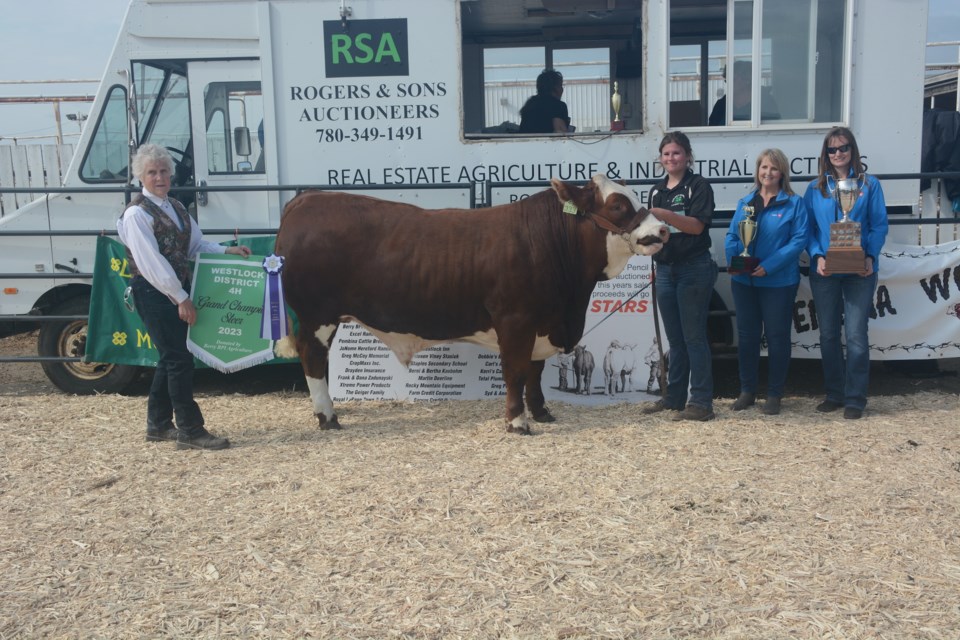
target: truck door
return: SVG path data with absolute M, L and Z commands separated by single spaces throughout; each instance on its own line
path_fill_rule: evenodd
M 198 186 L 255 188 L 268 185 L 268 176 L 265 169 L 264 144 L 263 101 L 260 78 L 260 64 L 258 60 L 189 62 L 188 68 L 191 120 L 193 133 L 196 182 Z M 216 191 L 198 194 L 196 209 L 198 220 L 203 228 L 229 228 L 276 227 L 279 216 L 270 216 L 270 201 L 278 198 L 277 194 L 254 190 Z M 277 212 L 278 208 L 275 204 L 272 211 Z

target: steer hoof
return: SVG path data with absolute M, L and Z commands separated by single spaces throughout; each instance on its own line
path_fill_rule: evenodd
M 545 408 L 541 414 L 532 416 L 534 420 L 540 423 L 551 423 L 556 421 L 556 418 L 551 414 L 549 410 Z
M 319 422 L 319 428 L 322 430 L 337 430 L 341 429 L 341 426 L 335 414 L 331 419 L 327 420 L 323 414 L 316 414 Z
M 525 425 L 521 426 L 516 426 L 510 423 L 507 423 L 506 428 L 507 433 L 517 433 L 521 435 L 532 435 L 529 426 Z

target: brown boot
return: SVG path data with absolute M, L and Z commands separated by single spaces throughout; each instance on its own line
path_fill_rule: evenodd
M 769 396 L 767 399 L 763 407 L 763 413 L 766 415 L 779 415 L 781 408 L 781 398 L 776 396 Z
M 228 448 L 230 444 L 226 438 L 217 437 L 207 432 L 205 428 L 201 427 L 191 431 L 189 434 L 182 431 L 178 434 L 176 448 L 179 450 L 190 449 L 213 450 L 220 450 Z
M 672 416 L 673 421 L 708 421 L 715 419 L 715 413 L 710 409 L 696 405 L 688 404 L 686 408 Z
M 731 408 L 734 411 L 742 411 L 754 405 L 756 399 L 754 393 L 742 392 L 733 404 Z

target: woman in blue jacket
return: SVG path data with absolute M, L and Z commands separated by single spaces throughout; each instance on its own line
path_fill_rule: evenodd
M 831 412 L 843 407 L 845 419 L 860 419 L 866 404 L 870 362 L 868 335 L 868 321 L 878 280 L 878 257 L 889 230 L 884 196 L 878 179 L 866 174 L 855 138 L 847 127 L 835 127 L 825 135 L 819 161 L 819 177 L 808 186 L 804 199 L 810 211 L 810 233 L 807 249 L 811 261 L 810 282 L 819 327 L 821 356 L 827 398 L 816 407 L 819 412 Z M 856 178 L 860 185 L 860 195 L 848 217 L 861 225 L 860 245 L 864 252 L 864 275 L 828 273 L 825 257 L 830 245 L 830 224 L 841 220 L 841 212 L 834 196 L 837 180 Z M 846 339 L 846 360 L 841 341 L 841 325 Z
M 767 398 L 763 408 L 765 414 L 774 415 L 779 413 L 792 350 L 791 332 L 794 303 L 800 279 L 799 256 L 806 246 L 809 216 L 804 201 L 790 188 L 788 159 L 780 149 L 766 149 L 758 155 L 754 177 L 755 190 L 739 201 L 725 240 L 727 263 L 744 251 L 744 245 L 739 232 L 740 222 L 746 217 L 747 209 L 752 207 L 757 230 L 748 248 L 750 256 L 760 261 L 750 272 L 738 272 L 731 277 L 738 333 L 738 358 L 741 392 L 732 406 L 733 411 L 743 410 L 755 404 L 759 380 L 758 374 L 762 335 L 766 335 L 768 350 Z

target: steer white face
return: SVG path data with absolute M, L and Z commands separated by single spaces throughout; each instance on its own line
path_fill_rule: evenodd
M 648 256 L 656 253 L 663 247 L 663 242 L 668 236 L 667 227 L 652 215 L 648 215 L 644 220 L 630 235 L 630 242 L 634 253 Z M 602 174 L 595 174 L 592 179 L 595 184 L 599 189 L 603 199 L 614 193 L 622 194 L 629 199 L 635 210 L 639 210 L 643 208 L 639 198 L 631 188 L 612 181 Z M 662 239 L 659 243 L 645 245 L 640 243 L 640 238 L 655 237 Z

